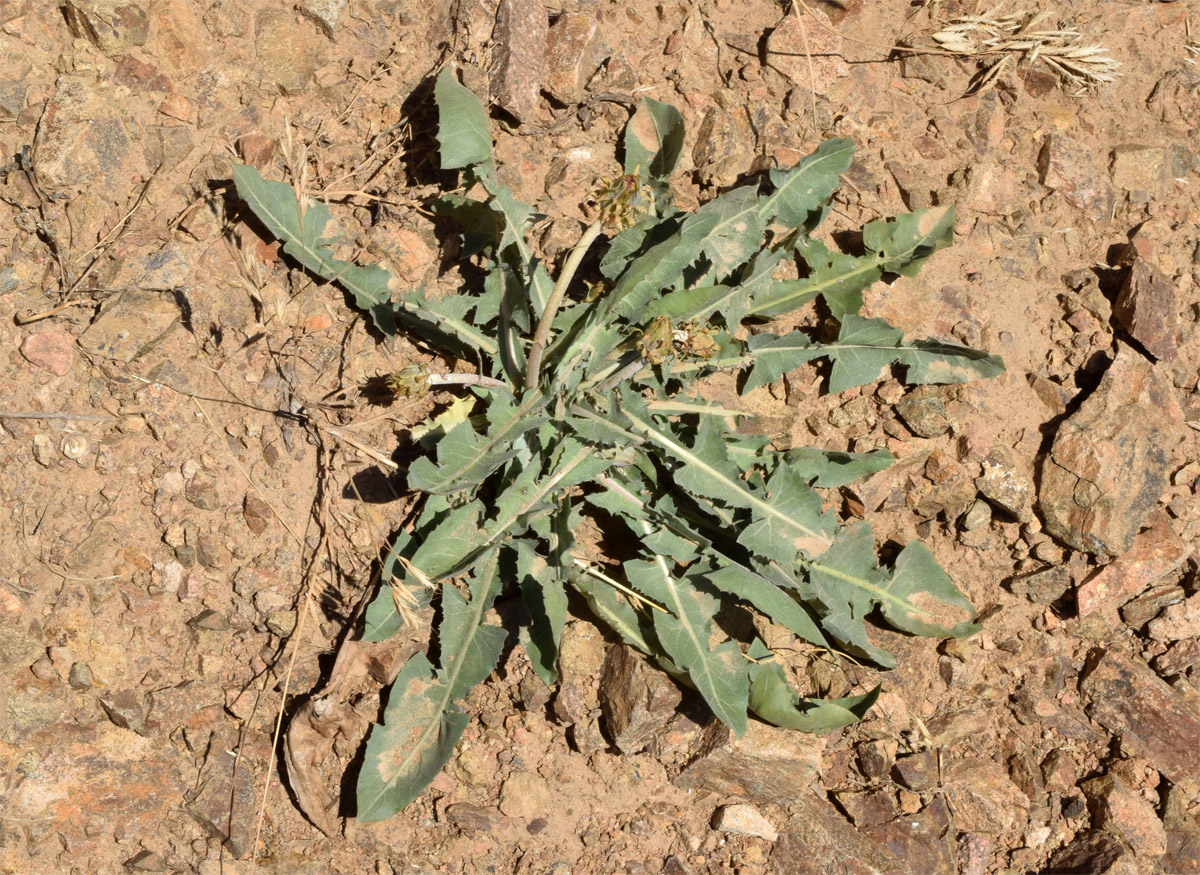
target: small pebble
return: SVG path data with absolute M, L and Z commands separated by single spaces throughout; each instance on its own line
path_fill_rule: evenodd
M 91 672 L 89 667 L 86 663 L 76 662 L 71 665 L 68 676 L 68 682 L 71 687 L 77 690 L 85 690 L 91 688 L 93 684 Z
M 778 838 L 778 832 L 770 822 L 751 805 L 743 803 L 721 806 L 714 818 L 713 827 L 721 831 L 741 835 L 758 837 L 774 843 Z

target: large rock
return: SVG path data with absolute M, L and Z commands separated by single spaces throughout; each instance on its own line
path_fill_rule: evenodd
M 131 48 L 145 45 L 149 31 L 149 16 L 141 5 L 125 0 L 69 0 L 61 6 L 63 14 L 71 31 L 75 36 L 87 39 L 110 58 L 126 54 Z
M 24 769 L 25 775 L 6 800 L 6 817 L 16 822 L 32 825 L 40 835 L 57 835 L 85 859 L 92 843 L 102 835 L 122 837 L 151 835 L 178 810 L 185 788 L 181 767 L 172 745 L 152 741 L 128 730 L 104 723 L 81 726 L 58 725 L 53 744 L 42 748 L 44 755 L 32 754 L 38 747 L 30 747 L 31 759 Z
M 1118 608 L 1147 589 L 1157 581 L 1176 570 L 1191 555 L 1192 547 L 1174 532 L 1166 515 L 1162 511 L 1155 513 L 1152 525 L 1137 535 L 1132 548 L 1079 586 L 1076 593 L 1077 609 L 1081 618 L 1097 611 L 1115 620 Z
M 1174 783 L 1189 779 L 1200 779 L 1200 758 L 1197 754 L 1197 741 L 1200 737 L 1200 707 L 1160 679 L 1148 666 L 1134 662 L 1109 651 L 1101 656 L 1081 684 L 1081 689 L 1090 701 L 1087 712 L 1094 720 L 1121 738 L 1122 749 L 1142 758 Z
M 1171 464 L 1170 451 L 1183 427 L 1182 413 L 1173 393 L 1170 377 L 1131 348 L 1122 346 L 1095 392 L 1059 428 L 1051 451 L 1044 463 L 1038 499 L 1049 533 L 1075 549 L 1102 556 L 1119 556 L 1131 548 L 1143 520 L 1157 504 L 1167 485 Z
M 668 676 L 649 665 L 643 657 L 631 648 L 619 644 L 609 649 L 600 683 L 599 695 L 608 734 L 616 747 L 624 753 L 636 753 L 646 748 L 657 733 L 665 728 L 683 699 L 678 687 Z
M 490 76 L 491 95 L 498 105 L 522 123 L 534 120 L 538 113 L 547 48 L 548 18 L 545 8 L 539 0 L 501 0 L 496 15 L 496 24 L 493 34 L 493 60 Z
M 915 871 L 908 863 L 899 859 L 885 847 L 846 821 L 829 802 L 804 793 L 793 800 L 792 818 L 785 826 L 771 856 L 771 871 L 793 875 L 827 875 L 834 872 L 849 875 L 898 875 Z
M 109 85 L 80 76 L 62 75 L 58 80 L 39 121 L 34 147 L 37 157 L 38 178 L 43 188 L 53 192 L 82 190 L 84 199 L 97 199 L 106 209 L 115 193 L 130 192 L 136 178 L 145 176 L 145 169 L 136 161 L 137 153 L 132 150 L 133 137 L 128 122 L 129 114 L 124 104 Z
M 597 37 L 598 23 L 595 13 L 583 12 L 566 12 L 560 16 L 549 29 L 547 36 L 546 53 L 546 66 L 544 88 L 556 99 L 565 104 L 576 104 L 582 97 L 585 85 L 596 69 L 604 52 L 600 41 Z
M 1046 138 L 1038 158 L 1038 170 L 1041 183 L 1062 194 L 1068 202 L 1082 211 L 1094 221 L 1106 220 L 1110 214 L 1116 197 L 1102 170 L 1101 163 L 1091 148 L 1082 142 L 1060 134 L 1052 134 Z
M 1094 823 L 1120 838 L 1141 856 L 1149 858 L 1160 858 L 1167 850 L 1167 839 L 1164 827 L 1156 812 L 1153 804 L 1117 775 L 1107 774 L 1084 781 L 1081 786 L 1089 800 Z
M 1113 314 L 1118 323 L 1157 360 L 1173 362 L 1178 356 L 1177 341 L 1179 300 L 1174 284 L 1159 268 L 1138 257 L 1131 266 L 1113 309 Z
M 752 721 L 743 737 L 737 738 L 724 724 L 714 724 L 702 745 L 699 756 L 675 781 L 677 786 L 711 792 L 723 796 L 735 796 L 761 803 L 791 804 L 805 795 L 819 777 L 825 740 L 817 736 L 806 735 Z

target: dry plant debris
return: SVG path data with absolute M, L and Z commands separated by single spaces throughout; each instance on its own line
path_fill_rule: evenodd
M 977 93 L 986 89 L 1010 66 L 1016 63 L 1031 66 L 1040 59 L 1058 76 L 1061 82 L 1085 89 L 1115 81 L 1121 64 L 1110 57 L 1107 48 L 1098 43 L 1085 44 L 1082 33 L 1074 28 L 1040 29 L 1053 13 L 1047 11 L 1033 12 L 1025 10 L 1003 12 L 1000 6 L 983 14 L 952 19 L 940 30 L 932 34 L 932 39 L 945 50 L 984 58 L 985 66 L 972 80 L 968 93 Z

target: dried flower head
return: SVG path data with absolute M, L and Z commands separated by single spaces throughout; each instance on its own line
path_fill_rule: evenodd
M 670 318 L 664 316 L 656 316 L 642 332 L 637 344 L 639 352 L 644 359 L 654 365 L 661 364 L 669 355 L 673 354 L 675 347 L 675 338 Z
M 430 382 L 430 369 L 423 363 L 417 363 L 406 367 L 388 376 L 387 385 L 396 394 L 403 397 L 417 396 L 429 390 Z
M 712 326 L 699 320 L 691 320 L 673 332 L 674 347 L 678 355 L 683 358 L 702 359 L 709 359 L 716 355 L 719 350 L 719 346 L 713 335 Z
M 655 201 L 652 189 L 642 179 L 640 173 L 634 172 L 603 181 L 595 196 L 596 212 L 606 231 L 610 233 L 617 233 L 632 226 L 642 219 L 653 214 L 655 209 Z

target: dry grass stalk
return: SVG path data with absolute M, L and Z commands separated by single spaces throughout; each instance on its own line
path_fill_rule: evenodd
M 1002 12 L 1002 7 L 997 7 L 981 15 L 953 19 L 941 30 L 931 35 L 942 49 L 966 55 L 994 58 L 972 81 L 967 93 L 976 93 L 989 87 L 1007 67 L 1015 63 L 1033 64 L 1040 60 L 1050 68 L 1064 84 L 1071 84 L 1084 89 L 1114 81 L 1121 65 L 1110 57 L 1106 48 L 1099 44 L 1085 44 L 1081 33 L 1073 28 L 1041 29 L 1052 13 L 1026 11 Z

